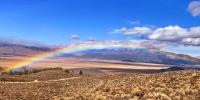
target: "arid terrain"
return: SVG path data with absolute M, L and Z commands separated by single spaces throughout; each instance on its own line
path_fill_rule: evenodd
M 51 69 L 53 70 L 48 70 L 35 73 L 28 75 L 1 75 L 0 80 L 1 78 L 0 89 L 0 99 L 3 100 L 64 100 L 114 100 L 112 99 L 119 100 L 126 100 L 130 99 L 135 100 L 139 99 L 144 100 L 142 99 L 156 100 L 154 99 L 161 100 L 200 100 L 200 71 L 191 70 L 183 71 L 169 72 L 150 74 L 125 73 L 93 74 L 85 74 L 83 71 L 83 75 L 76 73 L 71 70 L 69 72 L 65 72 L 65 70 L 59 69 Z
M 104 70 L 107 69 L 115 69 L 130 70 L 128 71 L 135 70 L 151 70 L 156 71 L 164 68 L 168 68 L 169 66 L 170 65 L 159 64 L 143 63 L 127 62 L 119 61 L 101 60 L 94 60 L 82 59 L 66 58 L 60 57 L 58 58 L 52 58 L 39 61 L 29 65 L 30 67 L 37 68 L 50 68 L 61 67 L 65 69 L 81 69 L 85 70 L 90 69 L 94 69 L 92 70 L 87 70 L 90 72 L 97 72 L 97 68 L 98 70 L 98 72 L 103 72 L 103 73 L 107 71 L 113 71 L 111 70 Z M 1 67 L 7 66 L 11 66 L 21 62 L 23 62 L 23 60 L 30 58 L 28 57 L 17 56 L 14 56 L 10 57 L 1 57 L 0 61 Z
M 145 99 L 152 100 L 200 100 L 200 71 L 198 70 L 182 70 L 183 66 L 177 68 L 172 65 L 164 64 L 146 63 L 150 59 L 145 57 L 146 53 L 142 52 L 137 53 L 141 55 L 146 59 L 143 63 L 143 59 L 138 58 L 141 62 L 107 59 L 74 58 L 62 56 L 45 59 L 39 59 L 39 60 L 29 64 L 29 62 L 27 66 L 20 66 L 18 70 L 23 72 L 3 72 L 5 67 L 16 65 L 25 61 L 30 58 L 36 53 L 40 52 L 44 52 L 44 50 L 40 51 L 41 49 L 36 48 L 32 51 L 33 47 L 29 51 L 30 47 L 26 47 L 27 52 L 15 52 L 15 48 L 11 48 L 7 52 L 6 49 L 1 49 L 0 54 L 1 54 L 0 61 L 0 71 L 2 71 L 0 78 L 0 100 L 132 100 L 147 100 Z M 170 59 L 172 60 L 167 60 L 177 62 L 184 61 L 185 60 Z M 117 53 L 123 58 L 124 56 L 117 51 Z M 115 56 L 106 56 L 109 57 L 115 58 Z M 181 70 L 183 71 L 170 71 L 173 70 Z M 19 47 L 15 47 L 20 49 L 19 51 L 23 51 Z M 161 56 L 154 56 L 158 58 Z M 128 56 L 130 51 L 128 50 Z M 131 51 L 134 55 L 138 55 L 135 54 Z M 22 69 L 25 68 L 25 71 Z
M 0 0 L 0 100 L 200 100 L 200 0 Z

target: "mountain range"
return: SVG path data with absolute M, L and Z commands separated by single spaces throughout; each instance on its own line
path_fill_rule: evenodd
M 43 47 L 29 46 L 22 45 L 16 44 L 4 43 L 0 43 L 0 57 L 5 56 L 30 56 L 36 54 L 40 52 L 50 51 L 51 49 L 47 47 Z
M 160 51 L 151 49 L 142 49 L 138 48 L 134 49 L 122 48 L 119 48 L 115 49 L 92 49 L 84 51 L 77 52 L 70 54 L 63 54 L 59 56 L 66 57 L 82 58 L 93 59 L 110 60 L 115 60 L 129 62 L 133 62 L 150 63 L 164 64 L 173 65 L 189 65 L 198 64 L 200 63 L 200 59 L 192 57 L 188 55 L 171 53 L 171 52 Z
M 143 49 L 139 48 L 132 49 L 124 48 L 105 49 L 107 48 L 103 49 L 91 49 L 77 52 L 71 53 L 67 53 L 59 55 L 59 57 L 68 57 L 77 58 L 92 59 L 109 60 L 113 60 L 129 62 L 133 62 L 150 63 L 164 64 L 173 65 L 193 65 L 198 64 L 200 63 L 200 59 L 192 57 L 188 55 L 182 54 L 177 54 L 175 53 L 152 49 L 147 48 Z M 1 43 L 0 44 L 0 57 L 5 56 L 28 56 L 36 54 L 40 52 L 44 52 L 53 50 L 53 49 L 46 47 L 25 46 L 23 45 L 9 44 Z

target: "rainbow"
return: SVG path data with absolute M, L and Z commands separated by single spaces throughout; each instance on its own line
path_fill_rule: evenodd
M 95 44 L 80 44 L 78 45 L 73 45 L 57 49 L 52 51 L 40 53 L 30 57 L 29 58 L 22 61 L 20 61 L 20 62 L 10 66 L 7 66 L 5 70 L 3 71 L 5 72 L 18 68 L 25 66 L 27 66 L 36 62 L 52 57 L 54 57 L 61 54 L 66 53 L 71 53 L 81 51 L 92 49 L 97 49 L 114 48 L 127 48 L 132 49 L 136 48 L 147 49 L 146 47 L 139 45 L 134 44 L 134 45 L 114 44 L 109 45 L 105 44 L 93 45 Z

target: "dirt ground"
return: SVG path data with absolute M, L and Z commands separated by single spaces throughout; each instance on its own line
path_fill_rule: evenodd
M 71 76 L 72 72 L 64 74 L 62 70 L 50 70 L 42 72 L 36 73 L 27 76 L 26 75 L 20 76 L 6 76 L 7 78 L 11 77 L 18 78 L 30 78 L 32 81 L 24 82 L 11 82 L 13 81 L 7 82 L 0 82 L 0 100 L 76 100 L 119 100 L 147 100 L 145 99 L 152 100 L 200 100 L 200 71 L 191 70 L 183 71 L 168 72 L 152 74 L 127 73 L 119 73 L 87 74 L 80 75 L 76 74 L 72 75 Z M 40 79 L 36 80 L 39 75 Z

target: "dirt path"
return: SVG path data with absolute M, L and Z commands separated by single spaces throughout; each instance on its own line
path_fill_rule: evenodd
M 45 82 L 43 83 L 48 82 L 56 82 L 68 80 L 80 78 L 81 77 L 70 77 L 72 78 L 68 78 L 55 80 L 41 81 L 36 80 L 28 82 L 3 82 L 1 81 L 0 83 L 12 83 L 10 84 L 17 83 L 17 84 L 20 83 L 24 84 L 29 83 L 38 83 Z
M 100 89 L 104 86 L 104 81 L 102 80 L 100 80 L 100 83 L 95 86 L 90 90 L 88 91 L 93 92 L 97 90 Z

